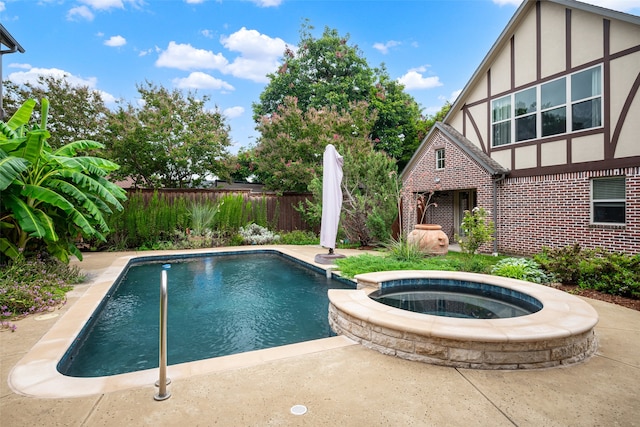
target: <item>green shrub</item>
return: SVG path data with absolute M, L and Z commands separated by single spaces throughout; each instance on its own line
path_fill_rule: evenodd
M 384 246 L 389 250 L 388 256 L 392 259 L 399 261 L 413 262 L 420 261 L 426 256 L 420 249 L 419 245 L 416 242 L 410 243 L 406 237 L 401 236 L 397 239 L 391 238 L 390 242 Z
M 295 230 L 290 232 L 281 234 L 279 243 L 283 244 L 292 245 L 314 245 L 319 244 L 319 238 L 314 232 L 310 231 Z
M 580 279 L 580 263 L 583 258 L 590 256 L 590 253 L 582 250 L 578 243 L 574 245 L 556 249 L 552 249 L 545 247 L 541 253 L 534 256 L 534 260 L 545 270 L 552 273 L 558 282 L 566 284 L 577 284 Z
M 242 195 L 226 195 L 219 201 L 219 210 L 214 222 L 214 226 L 216 230 L 227 233 L 231 233 L 236 231 L 249 223 L 250 203 L 245 208 L 245 200 Z
M 227 244 L 229 246 L 240 246 L 244 244 L 244 240 L 243 236 L 238 233 L 235 233 L 229 237 Z
M 577 244 L 557 249 L 544 248 L 542 253 L 533 258 L 546 270 L 552 273 L 558 282 L 569 284 L 574 284 L 586 289 L 592 289 L 611 294 L 636 298 L 640 298 L 640 255 L 633 256 L 622 253 L 610 253 L 600 249 L 583 249 Z
M 124 210 L 113 214 L 109 218 L 108 223 L 112 232 L 109 236 L 108 244 L 112 249 L 121 250 L 126 249 L 152 247 L 160 242 L 173 242 L 174 230 L 186 230 L 190 225 L 190 215 L 186 199 L 182 197 L 175 199 L 171 202 L 166 195 L 155 192 L 147 203 L 144 194 L 140 192 L 129 194 L 129 199 L 124 205 Z
M 191 232 L 198 236 L 203 236 L 208 230 L 210 233 L 210 227 L 213 225 L 215 217 L 219 209 L 219 205 L 210 203 L 194 203 L 190 206 L 189 211 L 191 222 Z
M 461 226 L 462 236 L 455 236 L 463 252 L 468 255 L 476 254 L 480 247 L 485 244 L 493 241 L 493 234 L 495 230 L 493 222 L 487 219 L 488 212 L 484 208 L 476 207 L 469 211 L 465 211 Z
M 239 235 L 243 237 L 243 243 L 251 245 L 260 245 L 273 243 L 279 241 L 280 237 L 279 235 L 275 234 L 266 228 L 253 223 L 245 227 L 240 227 L 239 231 Z
M 579 282 L 579 287 L 587 289 L 593 289 L 610 294 L 636 298 L 640 298 L 640 254 L 633 257 L 620 253 L 598 253 L 588 261 L 584 259 L 581 263 L 581 276 Z
M 454 252 L 450 252 L 444 256 L 423 257 L 419 260 L 409 261 L 401 261 L 389 255 L 380 254 L 382 255 L 365 254 L 358 256 L 351 256 L 346 258 L 335 260 L 342 275 L 348 278 L 352 278 L 357 274 L 380 271 L 413 270 L 468 271 L 486 273 L 490 270 L 492 266 L 500 260 L 500 258 L 488 255 L 476 255 L 470 258 L 465 254 Z
M 548 283 L 552 281 L 551 277 L 542 269 L 538 263 L 533 260 L 525 258 L 505 258 L 496 263 L 491 270 L 491 274 L 499 276 L 528 281 L 541 284 Z

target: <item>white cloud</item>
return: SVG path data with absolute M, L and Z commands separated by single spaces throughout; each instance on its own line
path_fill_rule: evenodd
M 228 70 L 234 77 L 250 80 L 255 82 L 264 83 L 270 82 L 266 75 L 274 71 L 278 68 L 279 64 L 277 60 L 267 61 L 259 61 L 254 59 L 241 57 L 235 59 L 233 63 L 228 66 Z
M 67 20 L 74 21 L 78 20 L 82 20 L 92 21 L 94 18 L 94 14 L 90 11 L 88 7 L 84 6 L 78 6 L 78 7 L 71 8 L 67 14 Z
M 2 12 L 6 10 L 6 7 L 5 2 L 0 1 L 0 12 Z
M 240 30 L 228 36 L 222 36 L 220 40 L 224 47 L 231 51 L 239 52 L 240 56 L 235 59 L 232 64 L 226 66 L 226 71 L 236 77 L 251 80 L 257 82 L 268 82 L 267 74 L 276 70 L 279 65 L 279 59 L 282 55 L 287 45 L 285 41 L 279 38 L 272 38 L 255 30 L 247 30 L 244 26 Z
M 10 73 L 8 78 L 12 83 L 23 84 L 30 82 L 33 84 L 37 84 L 38 77 L 42 75 L 45 76 L 51 76 L 60 79 L 64 79 L 72 85 L 77 86 L 86 86 L 92 89 L 96 87 L 97 77 L 83 78 L 71 74 L 63 70 L 52 68 L 47 69 L 43 68 L 32 68 L 27 71 L 21 71 Z
M 250 0 L 254 3 L 260 7 L 275 7 L 279 6 L 282 2 L 282 0 Z
M 224 70 L 228 63 L 227 59 L 221 54 L 214 54 L 213 52 L 201 49 L 197 49 L 188 44 L 181 44 L 171 41 L 166 50 L 161 52 L 155 66 L 161 67 L 174 68 L 182 70 L 201 69 L 213 69 Z
M 270 58 L 279 57 L 283 54 L 287 44 L 281 38 L 272 38 L 266 35 L 262 34 L 255 30 L 247 30 L 244 26 L 241 29 L 229 36 L 221 36 L 220 40 L 224 47 L 232 51 L 240 52 L 243 56 L 253 58 Z
M 41 76 L 50 76 L 59 79 L 63 79 L 73 86 L 85 86 L 92 90 L 97 90 L 101 95 L 103 100 L 106 104 L 111 105 L 116 103 L 116 98 L 112 95 L 104 91 L 96 89 L 98 81 L 96 77 L 83 78 L 72 74 L 60 69 L 54 68 L 33 68 L 25 64 L 11 64 L 18 68 L 28 68 L 28 71 L 19 71 L 10 73 L 7 77 L 11 82 L 20 85 L 30 83 L 34 85 L 38 85 L 38 78 Z
M 519 6 L 522 2 L 522 0 L 493 0 L 494 3 L 499 5 L 500 6 L 508 5 Z
M 7 66 L 10 68 L 26 69 L 28 70 L 32 68 L 33 67 L 29 64 L 25 63 L 11 63 Z
M 100 94 L 102 99 L 108 106 L 115 105 L 117 101 L 117 99 L 112 95 L 106 92 L 100 90 L 98 91 Z
M 201 34 L 205 37 L 208 38 L 213 38 L 213 34 L 214 35 L 212 31 L 208 29 L 203 29 L 205 30 L 201 30 L 200 33 Z
M 183 89 L 203 89 L 226 90 L 231 91 L 235 89 L 233 86 L 224 81 L 202 72 L 192 72 L 187 78 L 178 78 L 173 80 L 173 84 L 177 87 Z
M 443 85 L 440 81 L 438 76 L 425 77 L 422 73 L 426 72 L 427 66 L 423 66 L 421 67 L 409 70 L 406 74 L 398 78 L 398 82 L 404 85 L 407 90 L 428 89 L 434 88 Z
M 223 115 L 227 117 L 229 119 L 233 119 L 239 117 L 243 115 L 245 111 L 244 107 L 239 106 L 235 106 L 226 109 L 223 111 Z
M 125 45 L 127 42 L 125 38 L 119 35 L 115 36 L 113 36 L 108 39 L 103 43 L 107 46 L 113 47 L 117 47 Z
M 188 4 L 200 4 L 204 2 L 204 0 L 186 0 L 184 1 Z
M 387 54 L 390 48 L 401 45 L 401 42 L 391 40 L 385 43 L 374 43 L 373 48 L 374 48 L 379 51 L 383 54 Z
M 174 41 L 170 42 L 166 50 L 161 50 L 155 66 L 187 70 L 217 70 L 225 74 L 229 74 L 235 77 L 263 83 L 269 82 L 266 75 L 278 69 L 280 59 L 287 45 L 282 39 L 269 37 L 254 30 L 249 30 L 243 27 L 238 31 L 227 36 L 221 36 L 220 41 L 223 46 L 230 51 L 240 53 L 231 64 L 222 53 L 214 53 L 209 50 L 199 49 L 187 44 L 179 44 Z
M 143 0 L 79 0 L 82 5 L 71 8 L 67 14 L 67 19 L 73 21 L 84 19 L 90 21 L 94 20 L 94 11 L 107 11 L 111 9 L 125 9 L 125 2 L 135 7 L 140 7 L 145 4 Z
M 461 93 L 462 91 L 462 89 L 455 90 L 457 91 L 452 92 L 448 99 L 446 101 L 451 102 L 449 103 L 454 103 L 455 101 Z
M 94 9 L 103 10 L 107 10 L 113 8 L 120 8 L 120 9 L 124 8 L 124 4 L 123 4 L 122 0 L 81 0 L 81 3 L 91 6 Z

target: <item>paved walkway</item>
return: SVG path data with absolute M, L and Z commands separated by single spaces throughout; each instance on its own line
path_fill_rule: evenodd
M 33 316 L 19 321 L 16 333 L 0 332 L 0 423 L 2 427 L 25 426 L 141 426 L 146 425 L 179 426 L 335 426 L 640 426 L 640 312 L 598 301 L 585 299 L 599 312 L 600 321 L 596 329 L 600 345 L 596 355 L 584 363 L 570 367 L 530 371 L 487 371 L 446 368 L 397 359 L 356 345 L 351 345 L 268 361 L 251 366 L 192 376 L 174 381 L 169 387 L 172 397 L 160 403 L 153 399 L 156 390 L 152 385 L 81 398 L 47 399 L 27 397 L 14 393 L 8 386 L 7 379 L 12 368 L 41 338 L 59 318 L 40 318 Z M 122 253 L 87 254 L 81 265 L 92 280 Z M 92 285 L 90 281 L 70 293 L 66 310 Z M 305 415 L 292 415 L 290 410 L 296 404 L 304 405 L 309 409 Z M 320 251 L 317 247 L 300 248 L 302 259 Z

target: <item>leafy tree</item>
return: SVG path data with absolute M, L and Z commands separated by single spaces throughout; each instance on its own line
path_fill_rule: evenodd
M 415 144 L 413 140 L 417 138 L 416 123 L 419 118 L 419 108 L 411 96 L 403 92 L 403 86 L 389 78 L 385 68 L 372 69 L 357 47 L 348 44 L 349 36 L 341 37 L 335 29 L 326 28 L 321 38 L 315 39 L 311 33 L 312 28 L 308 23 L 302 26 L 300 42 L 296 50 L 288 48 L 284 51 L 283 64 L 278 71 L 269 75 L 270 82 L 260 96 L 260 102 L 253 104 L 254 119 L 258 124 L 266 117 L 278 113 L 278 108 L 285 104 L 287 97 L 297 98 L 298 108 L 304 113 L 313 109 L 331 108 L 337 111 L 348 111 L 353 102 L 367 102 L 370 114 L 376 111 L 377 122 L 371 130 L 371 137 L 376 143 L 376 148 L 385 151 L 398 160 L 404 152 L 403 146 L 407 144 Z
M 112 159 L 121 165 L 121 169 L 113 175 L 119 178 L 131 177 L 137 186 L 178 188 L 199 186 L 207 177 L 224 173 L 224 161 L 227 155 L 227 148 L 230 144 L 229 129 L 225 123 L 224 118 L 218 110 L 211 111 L 204 107 L 210 98 L 206 95 L 199 99 L 190 91 L 186 95 L 177 90 L 170 91 L 147 82 L 137 87 L 142 101 L 141 106 L 128 105 L 119 107 L 109 118 L 107 145 Z
M 375 86 L 370 101 L 372 106 L 377 112 L 377 119 L 371 133 L 375 148 L 385 152 L 398 161 L 398 166 L 402 169 L 414 153 L 420 141 L 417 127 L 420 114 L 419 106 L 412 97 L 403 91 L 403 86 L 396 81 L 389 78 L 384 66 L 378 72 L 378 81 Z
M 104 217 L 112 212 L 111 207 L 122 210 L 121 201 L 127 199 L 124 190 L 109 182 L 105 177 L 118 168 L 117 164 L 99 157 L 81 156 L 77 153 L 104 148 L 102 144 L 88 140 L 79 140 L 54 149 L 47 143 L 51 133 L 47 130 L 48 100 L 42 99 L 39 125 L 26 129 L 37 101 L 30 99 L 24 103 L 6 123 L 0 123 L 0 216 L 0 228 L 4 229 L 0 242 L 0 252 L 12 258 L 17 258 L 20 253 L 46 245 L 47 252 L 63 261 L 68 263 L 70 253 L 82 258 L 74 243 L 77 236 L 105 240 L 104 235 L 110 231 Z
M 240 149 L 236 155 L 230 155 L 227 159 L 227 166 L 230 179 L 236 182 L 239 181 L 247 181 L 256 176 L 256 162 L 255 153 L 253 148 L 246 149 Z
M 262 117 L 274 113 L 284 102 L 286 97 L 297 97 L 300 110 L 304 112 L 311 108 L 317 109 L 328 106 L 346 109 L 350 102 L 368 100 L 370 91 L 375 81 L 374 74 L 356 46 L 348 46 L 348 36 L 342 38 L 335 29 L 325 28 L 323 35 L 320 39 L 315 39 L 311 33 L 312 27 L 305 23 L 300 30 L 301 38 L 296 52 L 289 48 L 284 51 L 284 63 L 276 73 L 269 74 L 270 82 L 260 96 L 260 103 L 253 103 L 254 119 L 257 123 Z
M 362 247 L 388 241 L 391 235 L 391 227 L 398 214 L 398 209 L 396 196 L 397 180 L 396 166 L 394 160 L 384 153 L 375 151 L 372 146 L 368 151 L 353 151 L 347 148 L 343 155 L 344 160 L 342 189 L 344 201 L 342 206 L 341 219 L 339 224 L 345 236 L 349 241 L 359 243 Z M 306 221 L 315 226 L 319 226 L 321 222 L 322 210 L 322 175 L 313 178 L 309 186 L 314 198 L 298 206 Z
M 94 140 L 100 142 L 104 142 L 106 122 L 109 111 L 103 101 L 101 93 L 86 86 L 73 85 L 64 78 L 49 76 L 39 76 L 36 82 L 30 82 L 20 85 L 10 82 L 4 82 L 6 90 L 5 105 L 9 115 L 18 110 L 25 99 L 48 99 L 50 103 L 48 114 L 48 128 L 52 135 L 48 142 L 54 149 L 78 140 Z M 40 111 L 34 110 L 32 120 L 33 124 L 41 122 Z
M 299 108 L 297 98 L 287 97 L 277 111 L 269 117 L 264 117 L 257 127 L 260 135 L 255 153 L 258 179 L 269 189 L 280 191 L 291 191 L 304 192 L 315 175 L 322 175 L 323 153 L 326 145 L 332 143 L 337 147 L 348 148 L 355 150 L 368 150 L 371 146 L 369 134 L 376 115 L 370 116 L 367 104 L 362 102 L 350 104 L 349 111 L 340 113 L 336 108 L 309 109 L 305 113 Z
M 416 124 L 417 138 L 413 140 L 413 142 L 405 144 L 404 151 L 400 160 L 398 163 L 398 168 L 401 172 L 408 162 L 415 153 L 420 143 L 422 142 L 436 122 L 442 122 L 448 113 L 451 107 L 450 103 L 446 102 L 442 108 L 436 113 L 432 115 L 423 116 Z

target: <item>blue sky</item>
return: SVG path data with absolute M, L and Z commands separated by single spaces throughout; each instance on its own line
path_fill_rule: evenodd
M 251 103 L 256 102 L 268 81 L 266 74 L 276 70 L 286 45 L 294 47 L 298 44 L 301 24 L 306 18 L 314 28 L 314 37 L 320 37 L 325 27 L 337 29 L 340 35 L 350 35 L 349 44 L 356 44 L 372 68 L 385 63 L 391 77 L 400 80 L 427 115 L 438 111 L 447 100 L 453 100 L 471 76 L 520 4 L 520 0 L 358 0 L 351 1 L 267 0 L 0 0 L 0 21 L 26 51 L 3 56 L 3 79 L 18 83 L 36 79 L 38 74 L 57 75 L 101 91 L 108 106 L 114 107 L 116 98 L 136 103 L 136 85 L 146 80 L 170 89 L 182 88 L 211 96 L 210 108 L 217 108 L 224 113 L 231 128 L 232 152 L 256 142 Z M 591 3 L 640 16 L 640 0 L 590 0 Z

